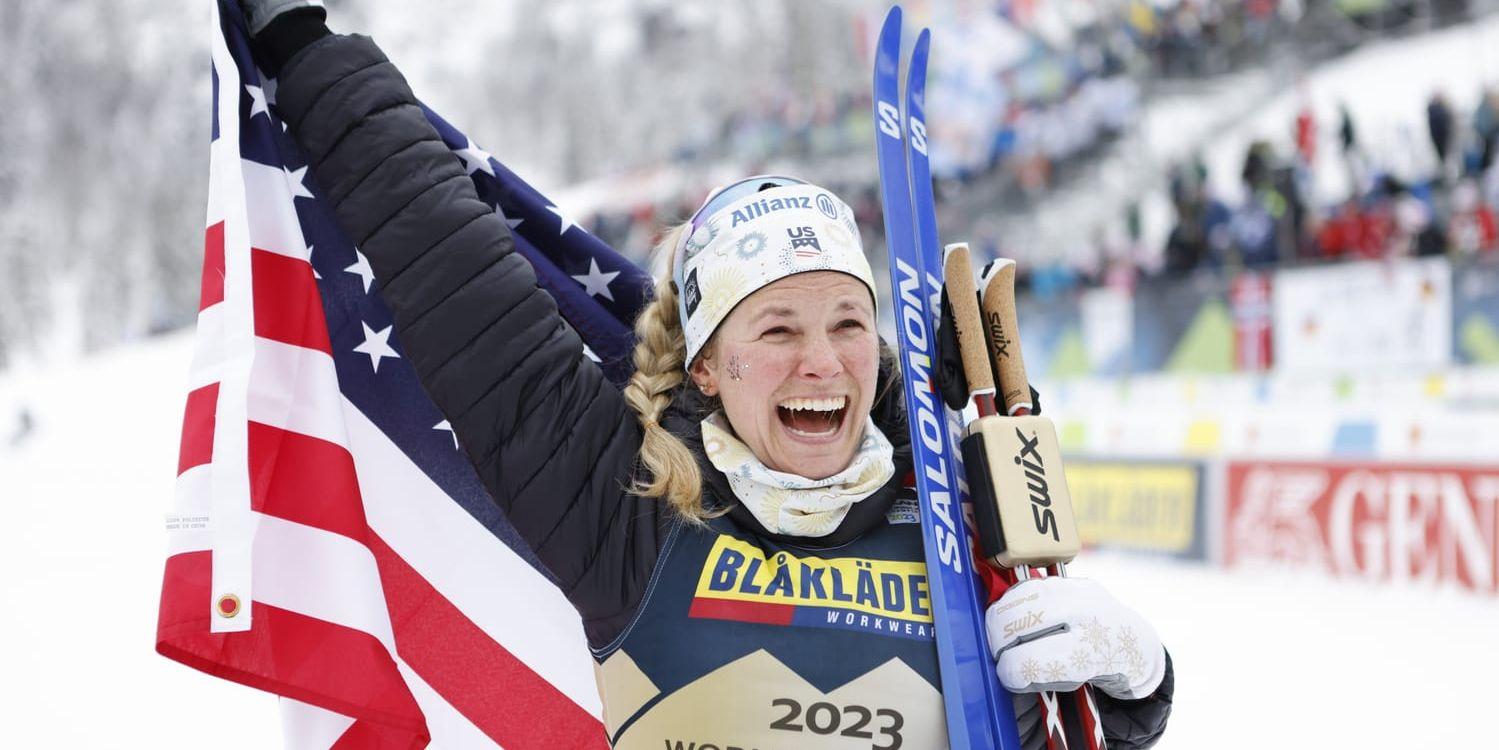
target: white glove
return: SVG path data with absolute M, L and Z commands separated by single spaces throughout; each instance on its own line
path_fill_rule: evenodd
M 1052 577 L 1024 581 L 1010 588 L 986 613 L 987 634 L 997 662 L 999 681 L 1011 692 L 1072 691 L 1087 682 L 1118 699 L 1142 699 L 1155 691 L 1165 675 L 1165 653 L 1155 629 L 1137 613 L 1118 602 L 1093 580 Z
M 307 7 L 323 8 L 323 0 L 239 0 L 245 13 L 248 25 L 252 35 L 258 34 L 280 14 L 296 8 Z

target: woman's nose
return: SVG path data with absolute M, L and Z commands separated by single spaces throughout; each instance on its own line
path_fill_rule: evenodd
M 832 341 L 826 336 L 809 336 L 804 341 L 800 367 L 803 377 L 830 378 L 839 374 L 843 368 L 838 352 Z

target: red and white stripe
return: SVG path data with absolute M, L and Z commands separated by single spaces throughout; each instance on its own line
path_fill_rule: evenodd
M 197 347 L 190 377 L 178 471 L 176 510 L 181 517 L 208 516 L 208 527 L 174 531 L 169 543 L 158 630 L 158 651 L 204 671 L 282 695 L 287 747 L 605 747 L 600 704 L 578 616 L 554 586 L 459 507 L 340 393 L 317 289 L 285 173 L 239 158 L 235 67 L 219 37 L 213 54 L 221 85 L 220 138 L 212 145 L 210 202 Z M 238 595 L 243 607 L 233 618 L 216 614 L 215 604 L 226 592 Z

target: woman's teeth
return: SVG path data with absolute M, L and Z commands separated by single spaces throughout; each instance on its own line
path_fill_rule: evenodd
M 823 398 L 796 398 L 788 399 L 780 403 L 778 412 L 784 425 L 794 434 L 809 437 L 823 436 L 836 431 L 841 426 L 843 413 L 847 403 L 846 396 Z
M 791 410 L 803 410 L 827 412 L 843 409 L 846 404 L 846 395 L 827 398 L 796 398 L 788 399 L 780 403 L 779 407 Z

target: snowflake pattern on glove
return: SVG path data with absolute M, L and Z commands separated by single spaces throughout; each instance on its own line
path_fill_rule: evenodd
M 1096 650 L 1106 649 L 1108 645 L 1108 628 L 1095 618 L 1083 622 L 1081 628 L 1085 642 Z
M 1046 677 L 1048 681 L 1054 683 L 1063 681 L 1067 676 L 1065 665 L 1059 661 L 1050 661 L 1046 667 Z
M 1109 627 L 1104 625 L 1095 618 L 1081 623 L 1082 639 L 1087 648 L 1080 647 L 1073 652 L 1071 660 L 1075 670 L 1090 672 L 1094 675 L 1125 674 L 1132 679 L 1140 679 L 1144 677 L 1145 659 L 1139 649 L 1138 638 L 1129 627 L 1120 626 L 1116 635 L 1111 635 Z
M 1027 659 L 1021 667 L 1021 677 L 1028 682 L 1033 684 L 1037 682 L 1041 675 L 1041 665 L 1033 659 Z
M 1088 667 L 1091 663 L 1091 656 L 1086 649 L 1079 647 L 1072 652 L 1071 656 L 1071 660 L 1073 668 L 1080 672 Z
M 1163 652 L 1150 625 L 1112 600 L 1097 584 L 1086 580 L 1068 581 L 1059 580 L 1049 583 L 1023 583 L 1010 589 L 1005 604 L 992 606 L 986 614 L 986 628 L 992 643 L 997 643 L 997 669 L 1002 683 L 1013 692 L 1071 691 L 1083 684 L 1090 684 L 1116 698 L 1133 699 L 1144 697 L 1156 689 L 1163 672 Z

